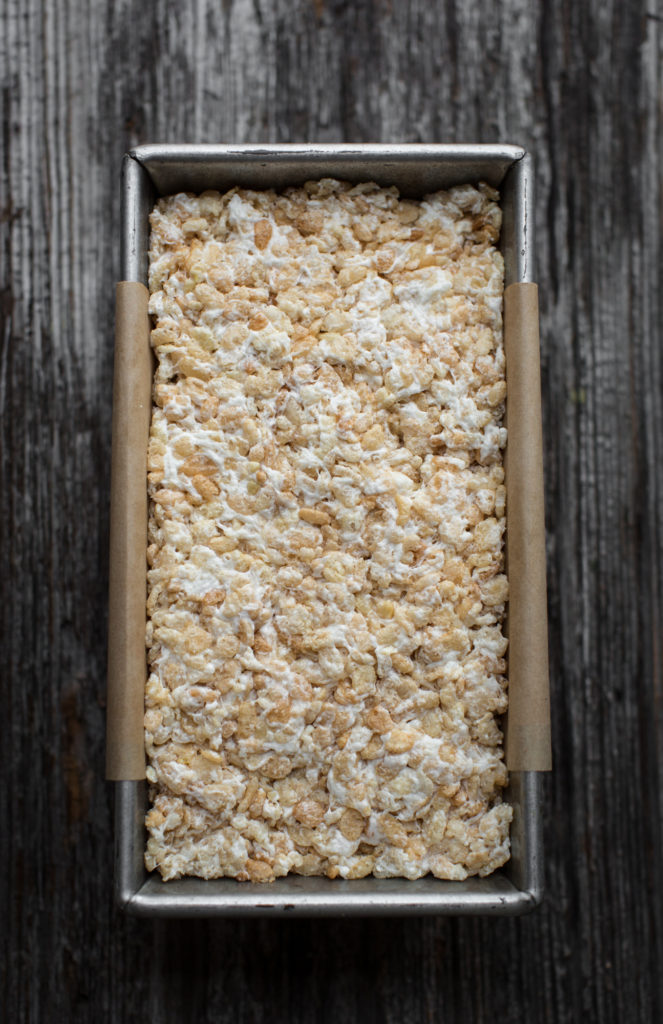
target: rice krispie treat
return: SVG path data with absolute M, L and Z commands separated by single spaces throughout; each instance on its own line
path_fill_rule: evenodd
M 348 878 L 434 875 L 448 880 L 487 874 L 508 860 L 511 808 L 500 799 L 506 776 L 497 716 L 506 710 L 504 613 L 507 594 L 502 547 L 505 516 L 503 405 L 506 393 L 502 339 L 503 263 L 496 245 L 501 219 L 497 193 L 485 185 L 456 187 L 416 202 L 400 199 L 396 190 L 325 179 L 281 194 L 237 190 L 161 198 L 151 216 L 150 285 L 156 370 L 149 456 L 149 664 L 145 724 L 152 802 L 146 863 L 167 879 L 188 875 L 267 881 L 290 872 Z

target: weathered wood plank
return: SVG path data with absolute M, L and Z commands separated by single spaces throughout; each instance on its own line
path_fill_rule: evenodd
M 662 8 L 656 2 L 432 0 L 195 0 L 191 3 L 3 1 L 0 46 L 3 130 L 0 167 L 0 405 L 4 433 L 0 493 L 4 548 L 0 603 L 6 654 L 1 678 L 9 785 L 0 789 L 0 857 L 4 866 L 1 1013 L 4 1020 L 389 1021 L 643 1021 L 663 1018 L 663 714 L 661 707 L 662 488 L 658 452 L 663 448 L 661 129 Z M 126 148 L 143 141 L 307 141 L 514 141 L 531 148 L 537 161 L 537 245 L 541 293 L 555 773 L 547 783 L 548 898 L 536 915 L 519 921 L 480 920 L 161 923 L 128 921 L 111 907 L 111 799 L 102 777 L 113 285 L 118 270 L 119 162 Z

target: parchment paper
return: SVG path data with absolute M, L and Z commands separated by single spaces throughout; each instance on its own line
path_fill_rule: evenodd
M 107 778 L 113 780 L 137 780 L 145 777 L 145 761 L 143 724 L 146 671 L 145 629 L 146 625 L 147 467 L 147 446 L 151 413 L 152 358 L 149 342 L 148 291 L 142 283 L 122 282 L 117 285 L 112 445 L 107 728 Z
M 506 288 L 504 299 L 504 324 L 507 382 L 506 422 L 508 433 L 506 464 L 507 510 L 507 571 L 509 579 L 508 631 L 509 639 L 508 659 L 509 699 L 505 742 L 506 763 L 510 770 L 547 771 L 551 766 L 545 543 L 538 309 L 538 290 L 536 284 L 516 283 Z
M 506 726 L 506 760 L 509 770 L 545 771 L 551 768 L 544 515 L 537 285 L 516 283 L 505 289 L 504 322 L 507 371 L 507 567 L 510 589 L 508 628 L 509 707 Z M 148 292 L 143 284 L 122 281 L 117 287 L 112 476 L 107 734 L 107 778 L 117 781 L 145 778 L 143 718 L 146 671 L 145 630 L 147 513 L 146 456 L 151 410 L 152 359 L 149 342 Z

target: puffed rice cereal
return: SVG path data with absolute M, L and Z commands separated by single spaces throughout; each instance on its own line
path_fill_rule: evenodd
M 146 864 L 167 879 L 190 875 L 266 882 L 289 873 L 356 879 L 364 876 L 457 879 L 488 874 L 508 860 L 511 809 L 500 797 L 507 780 L 498 717 L 506 708 L 504 613 L 509 589 L 503 572 L 505 379 L 502 334 L 503 261 L 496 245 L 502 220 L 497 193 L 488 186 L 461 186 L 414 201 L 400 198 L 396 189 L 326 179 L 281 193 L 238 190 L 161 198 L 152 212 L 149 284 L 156 368 L 149 452 L 148 655 L 145 726 L 151 790 Z

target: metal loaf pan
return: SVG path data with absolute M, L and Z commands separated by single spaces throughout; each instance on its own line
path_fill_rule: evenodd
M 506 284 L 533 281 L 532 172 L 530 158 L 521 147 L 505 145 L 251 145 L 143 145 L 125 156 L 122 179 L 122 279 L 147 283 L 148 216 L 156 197 L 182 191 L 227 190 L 233 186 L 280 189 L 326 176 L 357 182 L 372 180 L 383 186 L 396 185 L 403 196 L 416 197 L 460 183 L 485 181 L 500 189 L 504 216 L 502 238 Z M 337 880 L 291 875 L 269 884 L 241 883 L 231 879 L 205 880 L 190 878 L 167 882 L 145 871 L 143 856 L 146 835 L 143 821 L 147 803 L 147 784 L 143 781 L 114 782 L 116 800 L 115 889 L 118 902 L 130 913 L 141 916 L 182 917 L 297 915 L 307 916 L 461 914 L 516 915 L 532 910 L 542 899 L 541 786 L 538 772 L 512 772 L 506 796 L 515 809 L 511 831 L 512 857 L 505 867 L 485 878 L 474 877 L 460 883 L 432 878 Z

